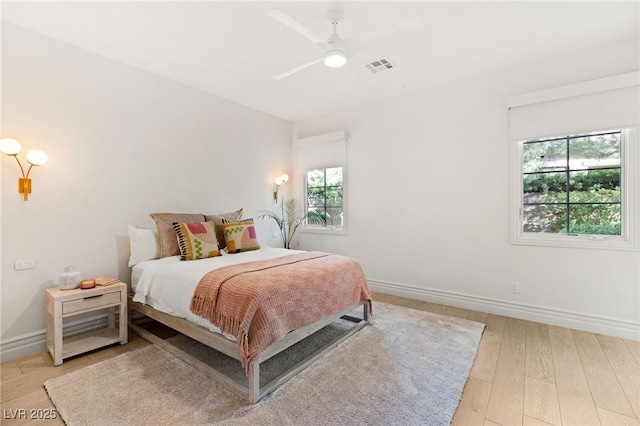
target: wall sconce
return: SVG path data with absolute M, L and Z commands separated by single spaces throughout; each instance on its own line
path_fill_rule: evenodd
M 274 181 L 275 185 L 274 189 L 275 188 L 273 193 L 274 203 L 278 203 L 278 191 L 281 184 L 288 181 L 289 177 L 287 174 L 283 174 L 280 176 L 276 177 Z
M 40 150 L 31 150 L 26 154 L 26 158 L 30 165 L 25 175 L 24 169 L 18 158 L 18 154 L 20 153 L 22 148 L 20 143 L 14 139 L 6 138 L 1 140 L 0 141 L 0 152 L 15 158 L 18 163 L 22 174 L 22 178 L 19 178 L 19 184 L 18 188 L 19 192 L 24 195 L 24 200 L 28 201 L 28 194 L 31 193 L 31 179 L 29 178 L 29 174 L 33 166 L 37 166 L 45 164 L 47 162 L 48 158 L 47 154 Z

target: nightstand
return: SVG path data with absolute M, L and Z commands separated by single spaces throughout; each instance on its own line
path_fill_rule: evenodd
M 64 359 L 102 347 L 116 343 L 126 344 L 128 340 L 127 317 L 127 287 L 126 283 L 120 283 L 104 286 L 97 286 L 91 289 L 84 289 L 62 290 L 58 287 L 46 289 L 47 331 L 47 346 L 55 366 L 61 365 Z M 77 315 L 99 310 L 108 309 L 108 323 L 107 327 L 65 337 L 63 335 L 63 319 Z M 118 323 L 116 327 L 116 309 L 119 313 Z

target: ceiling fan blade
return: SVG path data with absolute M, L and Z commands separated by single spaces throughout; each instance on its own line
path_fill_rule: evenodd
M 273 79 L 277 80 L 281 80 L 295 73 L 311 66 L 324 60 L 322 57 L 317 59 L 298 66 L 290 69 L 284 72 L 277 75 L 273 76 Z
M 414 19 L 390 25 L 376 30 L 353 37 L 351 37 L 344 41 L 353 42 L 351 41 L 360 42 L 367 42 L 374 39 L 396 31 L 408 29 L 421 24 L 421 20 L 417 18 Z
M 323 49 L 328 48 L 328 43 L 322 38 L 304 26 L 282 11 L 278 9 L 275 9 L 268 12 L 268 15 L 273 18 L 297 32 L 307 38 L 311 41 L 319 46 Z

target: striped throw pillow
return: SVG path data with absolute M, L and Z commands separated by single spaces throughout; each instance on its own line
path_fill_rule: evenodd
M 174 222 L 173 226 L 176 232 L 178 244 L 180 250 L 181 260 L 191 260 L 202 259 L 221 255 L 216 237 L 215 226 L 211 220 L 207 222 Z

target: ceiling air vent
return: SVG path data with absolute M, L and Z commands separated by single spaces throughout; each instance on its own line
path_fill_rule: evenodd
M 373 61 L 365 65 L 367 69 L 373 73 L 377 73 L 395 68 L 388 58 L 384 58 L 377 60 Z

